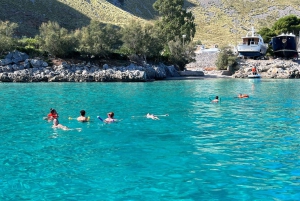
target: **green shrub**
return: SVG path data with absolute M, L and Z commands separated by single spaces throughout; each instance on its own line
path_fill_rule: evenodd
M 39 41 L 37 39 L 33 38 L 31 38 L 23 37 L 17 41 L 17 45 L 16 49 L 19 51 L 24 52 L 30 56 L 34 57 L 35 56 L 39 56 L 41 54 L 39 48 Z
M 237 57 L 233 54 L 232 50 L 228 47 L 222 47 L 220 50 L 216 63 L 218 70 L 227 70 L 227 67 L 233 66 L 237 63 L 236 62 Z
M 78 45 L 78 41 L 76 39 L 74 35 L 74 33 L 68 33 L 68 30 L 64 28 L 61 28 L 57 22 L 50 22 L 50 21 L 47 23 L 43 23 L 40 28 L 40 34 L 36 37 L 39 41 L 40 45 L 40 50 L 44 52 L 48 52 L 50 54 L 54 56 L 66 56 L 75 50 Z
M 16 40 L 14 38 L 14 33 L 15 29 L 19 26 L 15 23 L 11 23 L 7 21 L 6 22 L 0 21 L 0 55 L 1 55 L 5 52 L 10 51 L 14 49 L 15 49 Z

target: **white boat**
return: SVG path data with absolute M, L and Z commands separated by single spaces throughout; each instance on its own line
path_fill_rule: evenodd
M 247 76 L 249 77 L 247 78 L 261 78 L 260 74 L 251 74 Z
M 256 58 L 257 57 L 264 56 L 266 53 L 268 45 L 264 43 L 263 39 L 260 35 L 256 33 L 253 27 L 252 26 L 252 30 L 247 33 L 245 37 L 242 37 L 242 43 L 237 45 L 237 50 L 240 56 L 248 57 L 252 57 Z

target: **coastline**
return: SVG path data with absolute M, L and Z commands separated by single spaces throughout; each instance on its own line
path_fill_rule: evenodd
M 207 74 L 203 76 L 188 76 L 172 77 L 168 77 L 163 80 L 196 80 L 213 79 L 221 79 L 219 78 L 226 79 L 234 79 L 232 78 L 234 77 L 225 75 L 211 74 Z

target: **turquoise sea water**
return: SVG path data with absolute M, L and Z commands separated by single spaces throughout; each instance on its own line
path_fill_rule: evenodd
M 299 111 L 300 105 L 299 80 L 248 80 L 226 79 L 208 79 L 206 80 L 167 81 L 140 83 L 0 83 L 1 122 L 0 127 L 0 200 L 162 200 L 300 200 L 300 126 Z M 66 131 L 51 128 L 52 124 L 42 119 L 48 114 L 50 107 L 58 110 L 60 123 L 76 130 Z M 115 112 L 115 117 L 122 121 L 112 124 L 104 124 L 95 117 L 99 114 L 103 119 L 109 111 Z M 85 109 L 92 120 L 88 123 L 80 123 L 75 120 L 69 120 L 68 116 L 77 117 L 81 109 Z M 170 114 L 157 121 L 145 118 L 147 112 L 159 115 Z M 213 104 L 208 101 L 216 95 L 221 97 L 221 103 Z M 234 98 L 239 93 L 246 93 L 250 95 L 249 99 Z M 81 128 L 80 132 L 74 128 Z

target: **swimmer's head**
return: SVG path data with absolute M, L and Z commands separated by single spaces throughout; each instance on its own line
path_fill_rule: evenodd
M 80 112 L 81 116 L 85 116 L 85 110 L 81 110 Z
M 52 108 L 50 110 L 51 114 L 57 114 L 56 110 Z
M 115 117 L 114 116 L 114 114 L 115 113 L 112 112 L 108 113 L 108 116 L 111 118 Z

